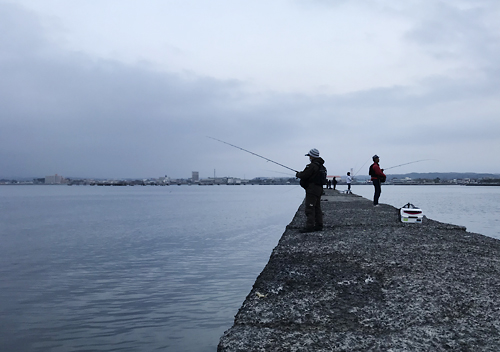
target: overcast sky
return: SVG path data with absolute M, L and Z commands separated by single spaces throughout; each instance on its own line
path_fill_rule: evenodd
M 383 168 L 423 159 L 428 160 L 392 169 L 392 173 L 421 172 L 500 172 L 500 2 L 496 0 L 405 1 L 365 0 L 256 0 L 252 1 L 146 0 L 0 0 L 0 177 L 41 177 L 56 173 L 68 177 L 139 178 L 167 176 L 186 179 L 196 170 L 202 178 L 217 176 L 249 177 L 294 175 L 289 170 L 207 137 L 226 141 L 300 171 L 306 165 L 309 148 L 318 148 L 330 175 L 343 175 L 352 168 L 356 174 L 367 174 L 372 154 L 379 154 Z

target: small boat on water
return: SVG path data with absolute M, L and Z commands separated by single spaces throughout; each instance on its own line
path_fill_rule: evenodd
M 400 212 L 399 217 L 400 217 L 400 221 L 406 223 L 422 223 L 423 217 L 423 213 L 421 209 L 417 207 L 410 203 L 407 203 L 407 204 L 400 208 Z

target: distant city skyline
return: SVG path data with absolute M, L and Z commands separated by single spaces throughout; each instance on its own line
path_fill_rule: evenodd
M 211 176 L 200 178 L 197 172 L 193 171 L 191 177 L 171 178 L 167 176 L 134 178 L 109 178 L 87 177 L 66 177 L 57 174 L 53 175 L 48 175 L 44 177 L 30 177 L 10 178 L 0 177 L 0 182 L 19 181 L 27 182 L 34 181 L 38 183 L 51 184 L 59 184 L 77 180 L 101 180 L 118 181 L 122 180 L 131 181 L 156 181 L 161 183 L 168 182 L 177 182 L 178 180 L 187 181 L 195 183 L 210 180 L 240 180 L 269 179 L 294 179 L 294 176 L 276 176 L 272 177 L 266 176 L 258 176 L 251 179 L 231 176 L 222 176 L 215 178 Z M 389 182 L 393 179 L 397 179 L 402 180 L 407 179 L 412 180 L 419 179 L 434 180 L 432 179 L 452 180 L 456 179 L 463 180 L 475 180 L 473 181 L 492 179 L 496 180 L 500 179 L 500 174 L 486 173 L 457 173 L 453 172 L 447 173 L 438 173 L 430 172 L 428 173 L 416 173 L 396 174 L 387 173 Z M 370 176 L 366 175 L 357 175 L 352 179 L 360 181 L 364 181 L 369 180 Z M 336 178 L 340 181 L 345 181 L 347 175 L 328 175 L 328 179 Z

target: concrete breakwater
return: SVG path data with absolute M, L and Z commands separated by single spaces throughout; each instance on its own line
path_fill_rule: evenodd
M 404 224 L 399 222 L 397 209 L 388 205 L 373 207 L 370 201 L 359 196 L 343 194 L 327 189 L 322 203 L 325 225 L 324 231 L 309 233 L 298 232 L 306 224 L 302 204 L 271 255 L 268 263 L 258 278 L 235 317 L 234 325 L 221 337 L 218 352 L 254 351 L 500 351 L 500 241 L 478 234 L 467 232 L 464 227 L 439 222 L 425 218 L 423 224 Z

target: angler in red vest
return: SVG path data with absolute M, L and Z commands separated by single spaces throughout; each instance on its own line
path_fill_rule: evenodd
M 387 176 L 383 173 L 384 169 L 379 168 L 379 159 L 378 155 L 374 155 L 372 158 L 374 162 L 370 167 L 369 170 L 369 175 L 371 176 L 371 180 L 374 186 L 375 190 L 373 204 L 374 206 L 378 206 L 378 202 L 381 192 L 381 183 L 385 182 Z

